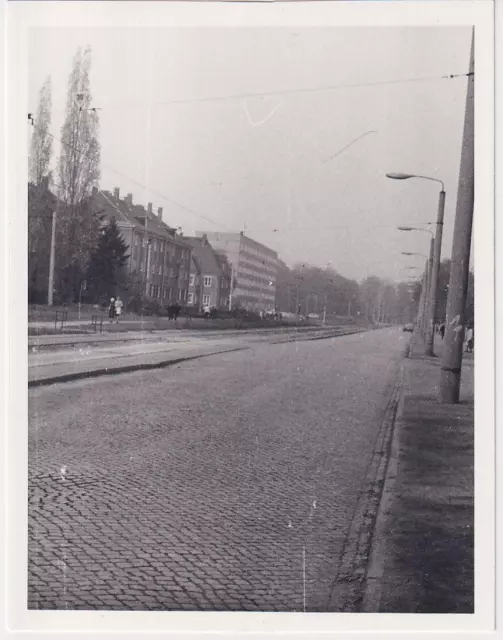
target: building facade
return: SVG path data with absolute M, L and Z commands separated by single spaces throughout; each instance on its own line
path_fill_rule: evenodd
M 231 270 L 226 257 L 215 252 L 206 235 L 199 237 L 183 238 L 192 247 L 192 257 L 189 284 L 188 304 L 200 310 L 205 307 L 209 307 L 217 309 L 227 309 L 229 305 Z
M 165 224 L 162 218 L 162 208 L 158 208 L 157 213 L 153 211 L 151 202 L 146 209 L 141 205 L 133 204 L 132 194 L 128 194 L 125 198 L 120 198 L 119 188 L 115 188 L 113 193 L 105 191 L 96 191 L 93 195 L 93 208 L 107 219 L 114 218 L 124 240 L 129 246 L 129 259 L 126 267 L 132 279 L 136 281 L 145 296 L 164 305 L 177 303 L 184 306 L 188 303 L 189 281 L 191 265 L 191 247 L 178 235 L 174 229 Z
M 231 279 L 230 306 L 240 306 L 253 311 L 266 311 L 275 309 L 275 300 L 278 257 L 277 252 L 250 238 L 241 233 L 206 232 L 206 234 L 198 233 L 199 238 L 205 234 L 215 251 L 226 258 L 230 265 L 231 271 Z

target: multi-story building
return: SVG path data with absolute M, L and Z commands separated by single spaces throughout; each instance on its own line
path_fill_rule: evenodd
M 188 304 L 200 309 L 207 306 L 225 310 L 229 305 L 231 271 L 230 266 L 225 256 L 220 255 L 215 252 L 206 235 L 199 237 L 187 237 L 183 240 L 192 247 L 192 256 L 188 298 Z
M 275 251 L 245 236 L 243 232 L 237 233 L 206 232 L 206 236 L 216 252 L 225 256 L 230 264 L 232 273 L 231 302 L 232 306 L 238 305 L 254 311 L 266 311 L 275 309 L 275 293 L 278 255 Z M 204 233 L 198 233 L 199 237 L 203 237 Z
M 132 194 L 128 194 L 125 198 L 120 198 L 119 188 L 115 188 L 113 194 L 107 191 L 93 191 L 93 207 L 106 219 L 114 218 L 124 240 L 129 246 L 129 258 L 126 267 L 146 296 L 157 301 L 163 305 L 175 303 L 186 305 L 188 301 L 189 280 L 191 264 L 191 247 L 170 227 L 162 220 L 162 207 L 155 214 L 150 202 L 146 209 L 141 205 L 133 204 Z

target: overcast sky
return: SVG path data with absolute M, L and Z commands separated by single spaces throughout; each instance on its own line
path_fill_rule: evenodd
M 35 112 L 40 88 L 48 74 L 53 82 L 53 133 L 60 135 L 72 58 L 78 46 L 90 45 L 93 52 L 91 83 L 94 106 L 101 108 L 102 190 L 120 187 L 122 193 L 132 192 L 134 201 L 162 206 L 166 223 L 182 227 L 186 236 L 198 230 L 245 230 L 247 235 L 274 248 L 287 263 L 306 262 L 324 267 L 329 261 L 341 275 L 359 280 L 371 274 L 400 281 L 415 273 L 406 266 L 422 265 L 421 259 L 401 256 L 400 251 L 428 253 L 428 234 L 399 232 L 395 226 L 436 220 L 439 185 L 421 180 L 395 181 L 384 178 L 387 171 L 417 173 L 443 179 L 447 193 L 443 255 L 448 256 L 451 250 L 467 78 L 435 79 L 351 87 L 338 86 L 426 78 L 467 73 L 471 35 L 470 28 L 269 28 L 244 29 L 190 28 L 168 29 L 39 29 L 32 32 L 29 76 L 30 108 Z M 360 136 L 365 136 L 332 160 L 326 160 Z M 167 201 L 168 197 L 196 213 L 191 213 Z M 272 94 L 247 98 L 242 94 Z

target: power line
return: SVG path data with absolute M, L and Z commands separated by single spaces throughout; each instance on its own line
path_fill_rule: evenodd
M 319 226 L 306 227 L 286 228 L 281 229 L 279 228 L 256 228 L 248 229 L 246 230 L 255 233 L 261 232 L 278 233 L 303 232 L 312 231 L 318 232 L 333 230 L 343 230 L 354 229 L 357 225 L 337 225 L 335 226 L 329 226 L 325 227 Z M 365 229 L 378 228 L 392 228 L 397 229 L 396 225 L 385 224 L 365 225 Z M 410 225 L 426 225 L 432 223 L 418 222 L 411 222 Z
M 156 190 L 150 188 L 111 166 L 101 162 L 101 166 L 117 174 L 143 189 L 158 196 L 164 200 L 185 211 L 218 227 L 221 226 L 226 227 L 224 223 L 219 223 L 209 217 L 199 213 L 194 210 Z M 73 151 L 77 150 L 75 147 L 56 136 L 49 131 L 45 131 L 45 133 L 55 140 Z M 33 127 L 34 128 L 40 130 L 35 124 L 31 113 L 27 115 Z
M 230 100 L 243 100 L 255 97 L 268 97 L 281 96 L 339 90 L 381 86 L 407 84 L 440 80 L 448 80 L 472 76 L 474 73 L 462 73 L 460 74 L 449 74 L 432 76 L 414 77 L 391 80 L 382 80 L 354 83 L 349 83 L 334 85 L 329 85 L 314 87 L 297 88 L 259 92 L 249 92 L 238 94 L 230 94 L 218 96 L 211 96 L 195 98 L 184 98 L 161 101 L 149 104 L 119 103 L 104 105 L 101 107 L 95 107 L 96 110 L 135 108 L 150 108 L 153 106 L 166 106 L 214 102 L 220 102 Z

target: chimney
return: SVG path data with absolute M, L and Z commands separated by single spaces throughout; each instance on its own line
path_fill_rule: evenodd
M 45 191 L 49 190 L 49 176 L 43 176 L 41 180 L 40 185 L 44 191 Z
M 114 189 L 114 196 L 115 198 L 119 198 L 120 196 L 120 189 L 116 187 Z
M 98 188 L 95 186 L 93 186 L 92 191 L 92 195 L 94 196 L 98 194 Z
M 207 235 L 208 234 L 204 233 L 203 232 L 201 240 L 204 246 L 208 244 L 208 240 Z
M 147 206 L 148 213 L 152 214 L 152 204 L 150 201 Z
M 130 207 L 133 205 L 133 201 L 132 199 L 133 197 L 131 193 L 129 193 L 124 200 Z
M 163 209 L 164 208 L 160 207 L 158 209 L 158 216 L 161 221 L 162 219 Z

